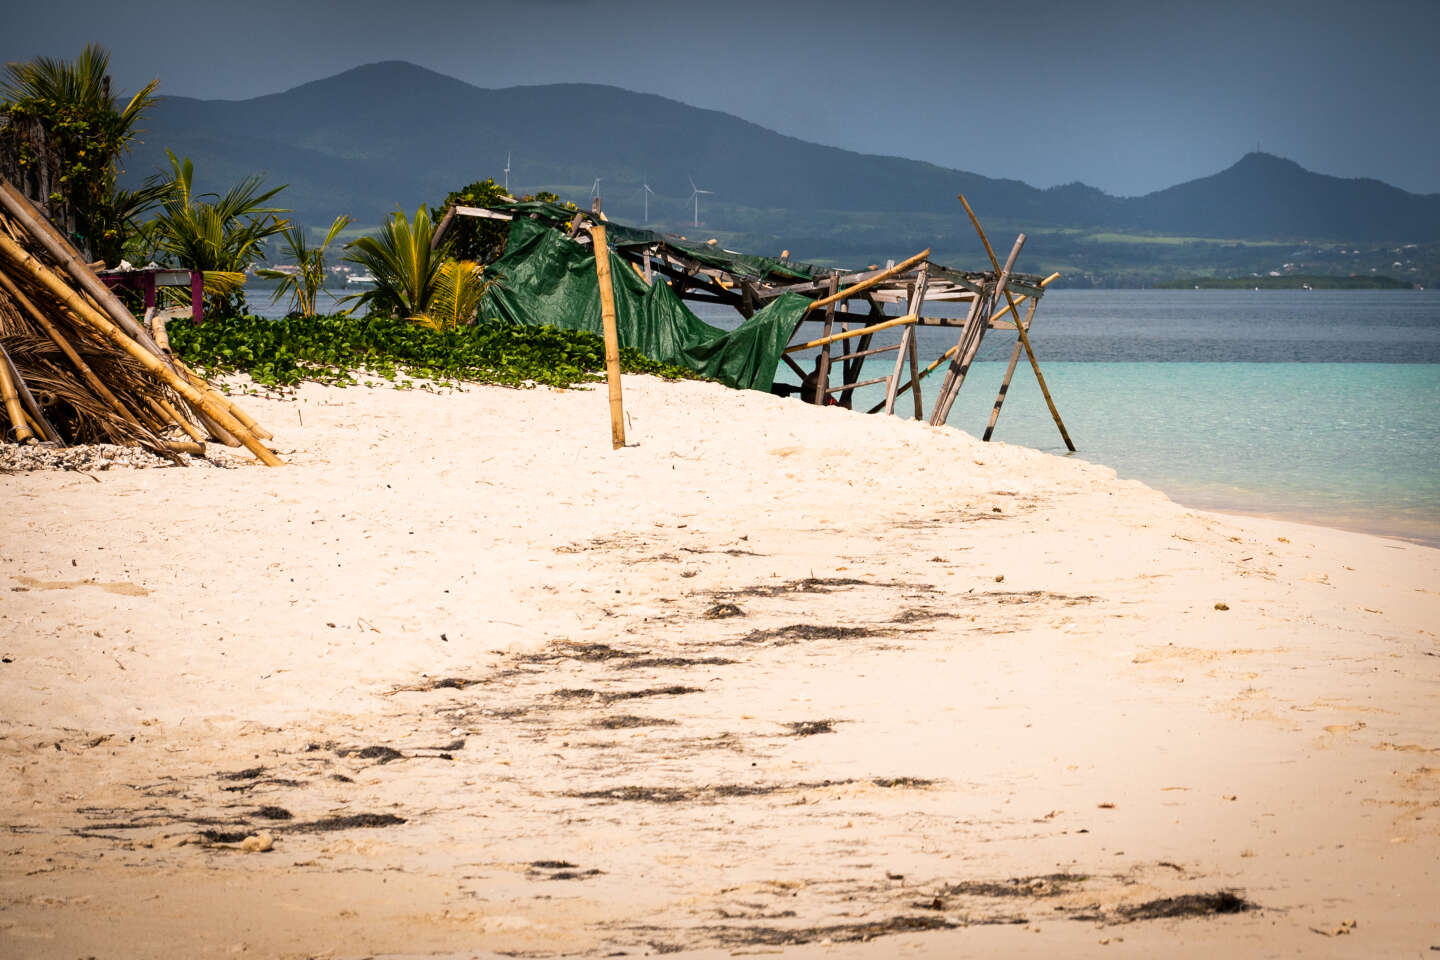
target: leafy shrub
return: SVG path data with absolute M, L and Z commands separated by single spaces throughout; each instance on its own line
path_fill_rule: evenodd
M 246 316 L 219 323 L 174 323 L 168 330 L 171 346 L 182 358 L 211 376 L 241 371 L 267 387 L 292 386 L 306 380 L 341 385 L 356 383 L 354 373 L 361 368 L 392 380 L 398 375 L 445 381 L 463 380 L 516 387 L 538 384 L 559 387 L 603 379 L 604 359 L 603 339 L 594 333 L 492 321 L 453 329 L 433 329 L 401 319 L 328 315 L 274 319 Z M 693 371 L 656 362 L 629 348 L 621 350 L 621 366 L 626 373 L 648 373 L 672 379 L 696 378 Z

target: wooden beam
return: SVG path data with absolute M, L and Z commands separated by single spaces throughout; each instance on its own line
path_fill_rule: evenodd
M 942 387 L 931 420 L 932 425 L 940 425 L 945 423 L 982 342 L 989 322 L 976 322 L 971 330 L 968 325 L 963 337 L 967 345 L 952 360 L 951 367 L 947 375 L 947 385 Z M 1011 252 L 988 297 L 984 300 L 986 312 L 992 310 L 1002 292 L 1008 293 L 1005 289 L 1009 276 L 1026 240 L 1026 235 L 1021 233 L 1017 238 Z
M 831 353 L 830 344 L 833 342 L 822 337 L 821 352 L 817 362 L 815 387 L 812 402 L 823 407 L 828 390 L 828 382 Z M 833 327 L 834 316 L 835 292 L 839 278 L 838 271 L 831 274 L 829 289 L 832 293 L 827 297 L 828 303 L 825 308 L 825 336 L 829 336 Z

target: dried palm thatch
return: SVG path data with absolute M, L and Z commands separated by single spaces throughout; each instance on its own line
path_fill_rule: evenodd
M 10 184 L 0 177 L 0 438 L 23 443 L 67 444 L 101 442 L 139 446 L 183 464 L 185 453 L 201 453 L 207 436 L 230 446 L 244 446 L 268 466 L 282 463 L 262 441 L 272 436 L 170 354 L 162 320 L 147 315 L 143 326 L 105 286 L 60 233 Z

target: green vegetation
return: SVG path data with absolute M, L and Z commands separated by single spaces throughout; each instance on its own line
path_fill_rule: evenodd
M 272 320 L 251 316 L 201 324 L 177 323 L 169 327 L 170 342 L 179 355 L 209 376 L 241 372 L 267 387 L 289 387 L 306 380 L 343 385 L 355 384 L 360 369 L 390 380 L 403 376 L 444 381 L 472 381 L 515 387 L 542 385 L 561 387 L 602 379 L 604 351 L 602 338 L 589 332 L 523 326 L 493 321 L 443 331 L 397 318 L 336 315 Z M 621 349 L 621 365 L 624 372 L 652 374 L 670 379 L 694 379 L 692 371 L 652 361 L 632 349 Z
M 306 228 L 294 224 L 282 233 L 288 258 L 294 261 L 295 269 L 294 273 L 272 269 L 256 270 L 257 276 L 280 281 L 271 299 L 277 301 L 288 292 L 293 296 L 294 311 L 305 317 L 313 317 L 316 312 L 316 297 L 324 287 L 326 276 L 325 255 L 328 247 L 350 222 L 350 217 L 342 215 L 336 218 L 318 246 L 311 246 L 308 241 Z
M 6 77 L 0 83 L 0 110 L 14 118 L 38 120 L 49 138 L 48 147 L 58 161 L 59 182 L 49 198 L 56 205 L 70 204 L 80 247 L 111 264 L 120 261 L 127 233 L 133 232 L 139 218 L 157 197 L 153 189 L 118 190 L 119 161 L 135 141 L 137 120 L 157 99 L 153 94 L 159 80 L 153 80 L 122 105 L 110 91 L 108 71 L 109 52 L 96 44 L 87 45 L 73 62 L 44 57 L 5 66 Z M 19 165 L 25 167 L 45 161 L 34 143 L 23 140 L 16 145 Z
M 243 314 L 245 270 L 264 256 L 263 240 L 288 229 L 291 223 L 277 215 L 286 211 L 264 205 L 284 187 L 261 191 L 262 176 L 254 175 L 243 179 L 222 195 L 194 193 L 193 187 L 194 167 L 188 157 L 183 161 L 167 150 L 172 174 L 159 214 L 146 227 L 160 253 L 182 267 L 203 272 L 207 300 L 206 311 L 228 316 Z

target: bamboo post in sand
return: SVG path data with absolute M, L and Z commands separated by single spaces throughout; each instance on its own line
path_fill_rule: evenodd
M 1009 362 L 990 415 L 986 429 L 982 437 L 982 441 L 989 441 L 993 433 L 1023 348 L 1023 343 L 1017 336 L 1017 341 L 1013 349 Z M 1024 322 L 1026 329 L 1032 322 L 1040 301 L 1035 299 L 1032 303 Z M 1017 326 L 1021 322 L 1017 316 Z
M 955 365 L 962 356 L 976 325 L 984 317 L 989 299 L 990 290 L 986 288 L 983 293 L 972 301 L 963 326 L 955 344 L 945 355 L 952 358 L 951 365 L 938 391 L 936 407 L 929 421 L 932 425 L 936 424 L 935 414 L 949 391 L 955 372 Z
M 96 309 L 52 271 L 4 234 L 0 232 L 0 255 L 14 263 L 16 268 L 30 275 L 80 318 L 90 324 L 138 362 L 149 372 L 168 385 L 190 404 L 233 434 L 266 466 L 280 466 L 283 462 L 261 443 L 258 438 L 205 393 L 198 390 L 167 365 L 161 358 L 126 335 L 115 322 Z
M 22 444 L 33 441 L 35 437 L 21 404 L 15 381 L 11 374 L 8 355 L 0 344 L 0 397 L 15 434 L 15 442 Z
M 605 225 L 597 223 L 591 226 L 592 248 L 595 255 L 601 310 L 612 433 L 612 449 L 619 449 L 625 445 L 619 353 L 618 334 Z
M 1052 416 L 1069 451 L 1074 453 L 1076 449 L 1065 427 L 1039 367 L 1024 324 L 1022 322 L 1015 303 L 1008 290 L 1002 287 L 1003 292 L 1011 308 L 1014 312 L 1019 337 Z M 957 195 L 982 241 L 992 265 L 996 265 L 996 259 L 992 248 L 976 216 L 964 196 Z

